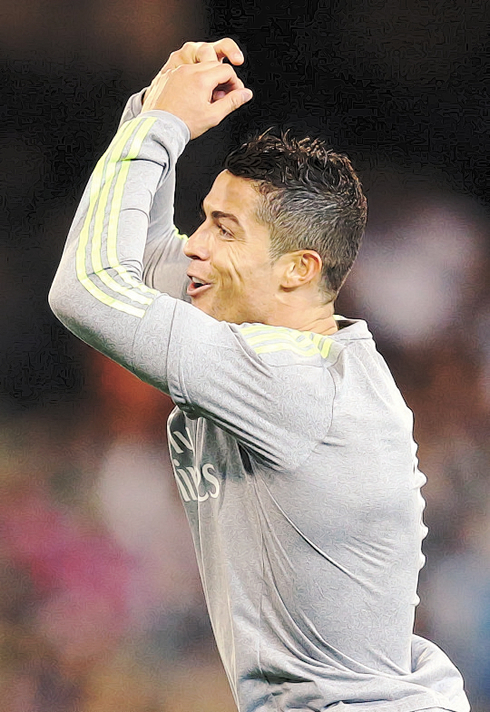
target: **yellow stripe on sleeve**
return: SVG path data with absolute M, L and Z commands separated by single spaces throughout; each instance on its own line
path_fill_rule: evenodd
M 152 303 L 152 299 L 139 294 L 134 288 L 156 295 L 158 292 L 150 289 L 130 275 L 118 261 L 116 248 L 117 242 L 117 225 L 119 212 L 122 202 L 123 192 L 131 160 L 137 157 L 144 139 L 156 119 L 152 117 L 137 119 L 140 125 L 135 134 L 127 156 L 124 161 L 116 181 L 112 207 L 109 218 L 108 262 L 132 288 L 121 285 L 103 269 L 101 253 L 102 249 L 101 237 L 111 188 L 116 173 L 117 163 L 121 160 L 123 151 L 135 129 L 135 120 L 126 123 L 97 164 L 93 174 L 88 211 L 80 236 L 76 259 L 77 277 L 84 287 L 98 300 L 111 307 L 140 318 L 144 316 L 145 310 L 121 301 L 101 290 L 92 280 L 87 273 L 86 264 L 86 254 L 89 241 L 91 223 L 95 211 L 94 234 L 90 252 L 92 269 L 102 282 L 114 292 L 126 296 L 133 301 L 147 306 Z
M 117 232 L 125 185 L 132 160 L 137 157 L 144 139 L 156 119 L 148 117 L 143 123 L 136 133 L 133 143 L 127 157 L 123 159 L 123 164 L 117 178 L 109 220 L 107 247 L 108 259 L 110 266 L 114 268 L 125 282 L 133 287 L 137 287 L 142 291 L 155 296 L 159 293 L 148 287 L 143 283 L 135 279 L 119 262 L 117 254 Z M 142 303 L 150 304 L 154 299 L 142 297 L 133 291 L 132 296 L 133 299 Z M 127 294 L 129 290 L 125 290 L 122 286 L 123 291 L 120 293 Z
M 130 297 L 132 301 L 148 306 L 152 300 L 137 293 L 115 281 L 104 269 L 102 262 L 102 235 L 110 191 L 114 181 L 119 155 L 114 156 L 110 156 L 107 165 L 105 176 L 103 181 L 94 223 L 91 256 L 93 271 L 108 288 L 117 293 Z M 122 200 L 122 192 L 127 176 L 129 164 L 124 163 L 116 181 L 116 187 L 121 186 L 121 195 L 119 201 L 114 197 L 108 225 L 108 235 L 114 232 L 114 228 L 117 230 L 118 216 L 116 212 L 118 202 L 120 207 Z M 124 269 L 119 266 L 116 253 L 114 247 L 112 256 L 108 256 L 109 266 L 119 271 Z M 109 252 L 109 236 L 108 238 L 108 254 Z M 140 286 L 137 281 L 134 286 Z M 115 219 L 116 225 L 112 224 Z M 116 242 L 117 233 L 114 238 Z M 133 141 L 133 148 L 136 138 Z

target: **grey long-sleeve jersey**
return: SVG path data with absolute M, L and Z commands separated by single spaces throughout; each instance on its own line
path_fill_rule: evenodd
M 177 406 L 169 420 L 169 445 L 175 476 L 192 531 L 203 587 L 216 640 L 239 712 L 341 709 L 402 712 L 438 707 L 457 712 L 469 710 L 460 675 L 439 647 L 412 634 L 418 573 L 423 561 L 421 543 L 426 531 L 422 522 L 424 476 L 418 471 L 411 416 L 364 322 L 339 320 L 339 331 L 330 337 L 260 324 L 233 324 L 216 321 L 183 300 L 187 259 L 182 252 L 183 239 L 173 228 L 174 166 L 189 137 L 187 127 L 173 115 L 155 111 L 126 119 L 92 175 L 76 215 L 50 295 L 51 308 L 72 332 L 172 397 Z

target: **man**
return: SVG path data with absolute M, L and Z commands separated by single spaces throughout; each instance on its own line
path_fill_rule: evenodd
M 97 165 L 78 210 L 50 296 L 53 311 L 75 334 L 169 395 L 177 406 L 170 418 L 168 440 L 177 483 L 189 520 L 214 633 L 239 712 L 341 709 L 404 712 L 426 709 L 469 710 L 459 673 L 438 647 L 412 634 L 423 536 L 421 484 L 412 436 L 412 419 L 364 323 L 334 316 L 334 299 L 354 260 L 364 227 L 366 207 L 360 184 L 347 158 L 327 150 L 321 142 L 264 134 L 231 154 L 203 204 L 204 222 L 187 241 L 173 227 L 174 166 L 188 139 L 198 136 L 252 97 L 232 68 L 244 61 L 236 43 L 226 38 L 216 43 L 188 43 L 169 60 L 147 91 L 141 113 L 141 97 L 132 98 L 115 139 Z

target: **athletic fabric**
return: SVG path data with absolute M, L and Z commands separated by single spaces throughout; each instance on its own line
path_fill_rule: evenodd
M 412 634 L 418 573 L 423 562 L 421 543 L 426 531 L 422 521 L 424 476 L 418 471 L 411 416 L 364 322 L 339 319 L 339 331 L 330 337 L 279 327 L 218 322 L 182 300 L 187 260 L 182 251 L 183 239 L 173 227 L 174 166 L 190 135 L 186 126 L 172 115 L 154 110 L 132 118 L 131 107 L 110 147 L 98 163 L 78 209 L 50 295 L 52 308 L 65 325 L 81 338 L 171 396 L 177 406 L 169 420 L 168 441 L 177 484 L 190 523 L 206 599 L 217 644 L 240 712 L 339 709 L 405 712 L 438 706 L 454 712 L 468 712 L 460 674 L 437 646 Z M 133 112 L 140 106 L 133 98 Z

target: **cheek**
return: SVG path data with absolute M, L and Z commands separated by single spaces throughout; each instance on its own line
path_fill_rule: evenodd
M 246 294 L 248 299 L 254 299 L 255 294 L 259 298 L 271 291 L 273 274 L 269 256 L 262 254 L 261 246 L 253 248 L 249 245 L 245 246 L 241 243 L 226 243 L 218 246 L 214 254 L 214 266 L 220 283 L 229 296 L 232 293 Z
M 237 289 L 248 283 L 253 274 L 253 266 L 248 264 L 247 256 L 241 255 L 239 249 L 231 243 L 226 250 L 222 250 L 216 257 L 216 267 L 219 273 L 221 281 L 229 288 L 233 288 Z

